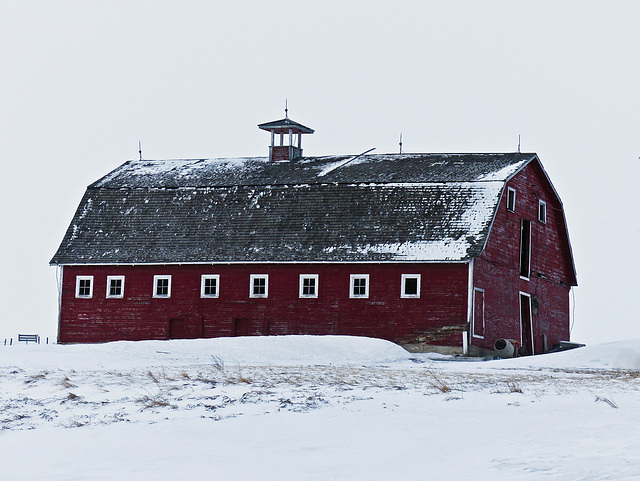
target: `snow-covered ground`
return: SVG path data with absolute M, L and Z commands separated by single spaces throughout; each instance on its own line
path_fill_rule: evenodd
M 386 341 L 345 337 L 282 336 L 179 341 L 122 342 L 99 345 L 0 345 L 0 480 L 309 480 L 572 479 L 640 479 L 640 340 L 598 345 L 538 357 L 481 362 L 454 361 L 444 356 L 413 355 Z

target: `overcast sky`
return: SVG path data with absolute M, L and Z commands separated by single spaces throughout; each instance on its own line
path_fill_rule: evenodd
M 0 0 L 0 157 L 2 165 L 1 215 L 0 338 L 35 332 L 55 338 L 57 325 L 57 294 L 55 269 L 47 265 L 62 239 L 86 186 L 127 160 L 137 158 L 139 139 L 147 159 L 266 155 L 270 136 L 255 125 L 281 118 L 287 98 L 290 117 L 317 131 L 304 139 L 305 155 L 354 154 L 375 147 L 377 153 L 396 152 L 401 131 L 406 152 L 515 152 L 520 134 L 523 152 L 537 152 L 565 206 L 578 275 L 572 340 L 590 343 L 640 336 L 638 312 L 640 135 L 640 1 L 316 1 L 59 1 Z

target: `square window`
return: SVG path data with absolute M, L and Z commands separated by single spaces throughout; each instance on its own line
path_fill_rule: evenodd
M 124 298 L 124 284 L 125 276 L 107 276 L 107 287 L 106 298 Z
M 250 298 L 268 298 L 268 275 L 250 275 Z
M 93 294 L 93 276 L 76 276 L 76 298 L 91 298 Z
M 171 295 L 171 275 L 166 275 L 162 276 L 157 274 L 154 278 L 154 290 L 153 297 L 158 298 L 169 298 Z
M 318 274 L 308 274 L 306 275 L 300 275 L 299 297 L 304 298 L 318 298 Z
M 420 298 L 421 274 L 402 274 L 402 283 L 401 298 Z
M 516 194 L 516 190 L 510 187 L 509 186 L 507 193 L 507 210 L 510 212 L 515 212 Z
M 219 297 L 219 275 L 202 275 L 201 280 L 201 297 L 203 298 L 207 297 L 211 298 L 215 298 Z
M 546 202 L 542 200 L 539 200 L 538 220 L 542 223 L 546 223 L 547 211 L 546 206 Z
M 359 274 L 355 275 L 351 274 L 350 277 L 350 298 L 369 298 L 369 274 Z

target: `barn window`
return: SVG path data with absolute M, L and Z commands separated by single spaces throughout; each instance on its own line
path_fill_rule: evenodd
M 91 298 L 93 294 L 93 276 L 76 276 L 76 298 Z
M 255 298 L 264 298 L 268 297 L 268 275 L 265 274 L 261 275 L 250 275 L 250 297 Z
M 124 298 L 124 284 L 125 276 L 107 276 L 107 287 L 106 298 Z
M 171 297 L 171 275 L 155 275 L 154 278 L 154 292 L 153 297 L 158 298 L 167 298 Z
M 541 200 L 539 200 L 538 213 L 538 220 L 542 223 L 546 223 L 547 212 L 546 203 L 545 201 Z
M 201 275 L 201 298 L 215 298 L 219 297 L 219 275 Z
M 402 274 L 402 281 L 401 298 L 419 298 L 420 296 L 421 278 L 420 274 Z
M 530 274 L 531 252 L 531 221 L 523 219 L 521 223 L 521 232 L 520 255 L 520 274 L 521 278 L 528 279 Z
M 510 187 L 509 186 L 507 193 L 507 210 L 510 212 L 515 212 L 516 194 L 516 190 Z
M 316 274 L 300 274 L 299 293 L 299 297 L 304 298 L 318 298 L 318 280 L 319 276 Z
M 484 289 L 478 288 L 474 288 L 473 303 L 472 333 L 474 338 L 484 338 L 485 324 L 484 310 L 485 306 L 484 293 Z
M 369 274 L 351 274 L 350 277 L 350 298 L 369 298 Z

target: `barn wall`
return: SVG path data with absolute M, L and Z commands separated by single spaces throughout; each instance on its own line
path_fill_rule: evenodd
M 520 316 L 520 292 L 531 295 L 534 348 L 536 353 L 543 353 L 543 332 L 547 338 L 549 348 L 559 340 L 569 340 L 569 296 L 573 273 L 568 240 L 565 233 L 562 206 L 537 163 L 532 163 L 508 182 L 507 186 L 516 189 L 515 213 L 507 211 L 506 187 L 485 250 L 481 256 L 474 260 L 474 287 L 485 289 L 485 327 L 484 338 L 472 337 L 471 344 L 490 349 L 497 338 L 521 339 Z M 520 235 L 522 218 L 531 221 L 531 272 L 528 280 L 520 278 Z M 538 221 L 538 209 L 539 199 L 547 203 L 547 224 Z
M 460 332 L 467 329 L 468 264 L 363 264 L 257 264 L 250 265 L 90 266 L 66 266 L 64 270 L 60 319 L 59 342 L 65 343 L 125 340 L 212 337 L 240 335 L 331 334 L 378 337 L 396 342 L 426 342 L 434 344 L 460 346 L 462 336 Z M 370 291 L 368 299 L 350 299 L 349 294 L 350 274 L 370 274 Z M 299 298 L 299 274 L 319 274 L 319 298 Z M 401 274 L 421 274 L 421 298 L 401 298 Z M 250 274 L 269 274 L 269 297 L 265 299 L 249 297 Z M 220 298 L 200 298 L 201 278 L 202 274 L 220 274 Z M 172 275 L 172 293 L 170 298 L 152 298 L 154 275 Z M 106 278 L 115 275 L 125 276 L 124 299 L 106 298 Z M 93 298 L 75 298 L 77 275 L 94 275 Z

